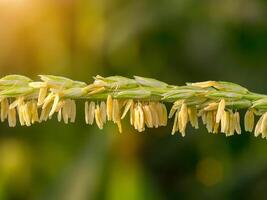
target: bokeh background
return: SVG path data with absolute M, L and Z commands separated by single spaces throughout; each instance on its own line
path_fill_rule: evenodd
M 65 76 L 90 83 L 93 75 L 122 75 L 130 77 L 136 75 L 156 78 L 171 84 L 181 85 L 188 81 L 221 80 L 236 82 L 256 92 L 266 93 L 267 55 L 267 2 L 263 0 L 205 0 L 201 1 L 193 0 L 0 0 L 0 76 L 17 73 L 36 79 L 38 74 L 51 74 Z M 120 134 L 112 123 L 108 124 L 102 132 L 94 126 L 86 126 L 84 121 L 82 101 L 79 105 L 78 119 L 75 124 L 64 125 L 53 119 L 46 123 L 34 125 L 28 128 L 24 127 L 8 128 L 6 122 L 0 125 L 0 200 L 39 200 L 86 200 L 95 199 L 118 200 L 122 199 L 133 200 L 198 199 L 266 199 L 267 177 L 267 142 L 243 131 L 241 136 L 227 138 L 223 134 L 217 135 L 208 134 L 203 127 L 199 130 L 187 129 L 187 137 L 183 138 L 179 135 L 170 136 L 171 124 L 167 127 L 145 131 L 142 135 L 133 130 L 125 120 L 123 124 L 124 132 Z

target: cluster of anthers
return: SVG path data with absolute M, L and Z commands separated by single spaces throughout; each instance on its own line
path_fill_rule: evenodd
M 122 130 L 121 120 L 125 118 L 128 112 L 130 112 L 130 123 L 136 130 L 140 132 L 145 131 L 145 126 L 149 128 L 157 128 L 160 126 L 167 126 L 167 110 L 164 104 L 159 102 L 148 102 L 134 101 L 133 99 L 123 100 L 113 99 L 111 95 L 108 95 L 107 102 L 101 101 L 100 104 L 93 101 L 92 100 L 89 104 L 86 100 L 85 105 L 85 118 L 86 124 L 92 125 L 95 119 L 97 126 L 102 130 L 104 125 L 108 119 L 108 121 L 113 121 L 118 127 L 120 134 Z
M 91 125 L 95 122 L 101 130 L 107 121 L 112 121 L 118 126 L 119 132 L 122 132 L 122 126 L 121 121 L 129 113 L 130 124 L 139 132 L 145 131 L 145 127 L 150 128 L 157 128 L 161 126 L 166 126 L 169 118 L 174 118 L 172 133 L 180 132 L 182 136 L 185 136 L 187 124 L 190 123 L 193 128 L 199 129 L 199 118 L 201 118 L 208 131 L 215 134 L 221 132 L 228 136 L 241 133 L 240 117 L 239 110 L 246 110 L 244 118 L 244 125 L 245 131 L 254 132 L 255 136 L 262 135 L 262 138 L 267 138 L 267 96 L 250 92 L 245 88 L 235 83 L 210 81 L 194 83 L 188 83 L 184 86 L 175 86 L 153 79 L 136 76 L 132 79 L 119 76 L 104 77 L 98 76 L 94 77 L 95 81 L 88 85 L 84 82 L 76 81 L 63 77 L 48 75 L 40 75 L 41 81 L 35 82 L 25 76 L 15 75 L 9 75 L 0 79 L 0 98 L 1 106 L 0 115 L 2 123 L 7 119 L 10 127 L 16 126 L 17 118 L 22 126 L 29 126 L 37 122 L 48 121 L 56 112 L 58 121 L 64 121 L 64 123 L 75 122 L 76 114 L 76 100 L 85 100 L 85 123 Z M 164 103 L 174 103 L 169 113 Z M 256 126 L 254 126 L 256 115 L 260 116 Z

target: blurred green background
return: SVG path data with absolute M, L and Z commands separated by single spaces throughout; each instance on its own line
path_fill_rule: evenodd
M 137 75 L 156 78 L 171 84 L 181 85 L 188 81 L 221 80 L 236 82 L 256 92 L 266 93 L 267 55 L 267 2 L 262 0 L 202 0 L 45 0 L 0 0 L 0 76 L 17 73 L 36 79 L 38 74 L 49 74 L 65 76 L 90 83 L 93 75 L 122 75 L 130 77 Z M 170 136 L 172 121 L 168 127 L 150 130 L 141 134 L 134 131 L 127 121 L 123 122 L 124 134 L 119 134 L 114 124 L 109 123 L 102 132 L 94 126 L 88 126 L 84 124 L 83 102 L 79 103 L 77 123 L 65 125 L 53 119 L 46 123 L 34 125 L 28 128 L 24 127 L 8 128 L 6 122 L 0 125 L 0 200 L 19 200 L 87 200 L 91 199 L 122 200 L 208 199 L 266 199 L 267 177 L 267 142 L 243 131 L 242 135 L 228 138 L 221 134 L 217 135 L 208 134 L 202 125 L 199 131 L 188 128 L 186 137 L 182 138 L 179 134 Z

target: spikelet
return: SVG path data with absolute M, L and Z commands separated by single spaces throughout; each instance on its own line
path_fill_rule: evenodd
M 254 113 L 252 109 L 249 109 L 245 114 L 244 120 L 245 130 L 245 131 L 252 132 L 254 127 Z
M 97 88 L 87 94 L 90 95 L 97 94 L 102 92 L 105 91 L 105 87 L 99 87 L 101 88 Z
M 193 83 L 190 85 L 195 86 L 203 88 L 211 87 L 216 85 L 216 82 L 214 81 L 203 81 L 205 82 L 201 82 Z
M 32 82 L 28 84 L 30 85 L 28 86 L 39 89 L 41 88 L 44 88 L 48 86 L 46 82 Z
M 218 107 L 217 113 L 216 116 L 216 123 L 219 123 L 222 117 L 224 109 L 225 109 L 225 101 L 226 100 L 222 99 L 219 104 Z

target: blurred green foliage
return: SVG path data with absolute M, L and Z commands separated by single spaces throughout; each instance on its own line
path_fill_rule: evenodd
M 19 73 L 36 79 L 36 74 L 50 74 L 66 76 L 74 79 L 90 82 L 93 75 L 119 75 L 130 76 L 137 75 L 156 78 L 171 84 L 183 84 L 187 81 L 220 80 L 235 82 L 257 92 L 266 93 L 267 13 L 267 2 L 263 0 L 246 1 L 240 0 L 208 0 L 202 1 L 190 0 L 50 0 L 0 0 L 0 75 Z M 123 123 L 124 133 L 119 135 L 114 124 L 109 124 L 102 132 L 94 126 L 86 126 L 83 117 L 83 102 L 79 102 L 78 117 L 76 124 L 63 125 L 52 120 L 46 123 L 38 124 L 28 128 L 24 127 L 8 128 L 5 122 L 0 127 L 0 199 L 49 199 L 72 200 L 105 199 L 111 200 L 124 199 L 218 199 L 264 199 L 267 185 L 267 142 L 244 132 L 240 135 L 227 138 L 222 135 L 210 135 L 203 129 L 197 130 L 187 129 L 187 137 L 170 136 L 171 127 L 149 130 L 142 134 L 136 133 L 127 121 Z

